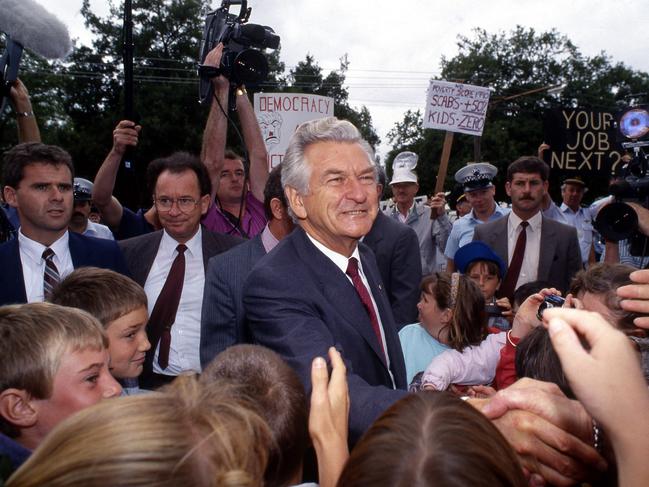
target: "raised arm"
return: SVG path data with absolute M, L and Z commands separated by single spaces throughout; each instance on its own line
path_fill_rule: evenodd
M 217 76 L 211 80 L 215 99 L 211 100 L 210 110 L 204 131 L 202 144 L 201 159 L 208 171 L 212 185 L 211 201 L 215 199 L 220 180 L 220 174 L 223 166 L 227 135 L 227 117 L 229 82 L 224 76 Z M 220 42 L 205 58 L 204 65 L 219 67 L 223 50 L 223 46 Z
M 94 204 L 101 212 L 104 223 L 110 227 L 114 228 L 118 226 L 121 220 L 123 212 L 123 208 L 120 202 L 113 195 L 115 183 L 120 164 L 127 147 L 133 147 L 137 146 L 141 126 L 137 125 L 133 121 L 121 120 L 113 131 L 113 146 L 98 171 L 95 177 L 92 196 Z
M 244 139 L 250 162 L 250 190 L 257 200 L 263 202 L 264 198 L 263 192 L 269 173 L 266 148 L 259 124 L 254 112 L 253 107 L 245 91 L 238 89 L 236 98 L 238 114 L 242 129 Z
M 10 89 L 9 96 L 11 104 L 16 114 L 17 125 L 18 129 L 18 139 L 20 143 L 31 142 L 40 142 L 41 138 L 38 126 L 33 110 L 27 89 L 20 79 L 17 79 Z

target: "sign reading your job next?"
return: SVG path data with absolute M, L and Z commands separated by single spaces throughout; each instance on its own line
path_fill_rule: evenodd
M 482 136 L 490 94 L 489 88 L 443 81 L 431 80 L 427 93 L 426 108 L 423 123 L 423 127 L 467 134 L 477 136 Z

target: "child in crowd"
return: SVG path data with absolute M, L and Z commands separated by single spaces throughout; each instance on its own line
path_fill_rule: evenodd
M 98 402 L 102 399 L 119 395 L 122 389 L 109 372 L 108 341 L 102 327 L 95 318 L 83 311 L 47 303 L 4 306 L 0 310 L 0 465 L 3 457 L 8 460 L 11 470 L 17 468 L 43 440 L 48 433 L 60 422 L 74 413 Z
M 480 241 L 474 241 L 459 248 L 454 257 L 455 268 L 461 273 L 469 276 L 480 287 L 487 305 L 488 327 L 506 331 L 510 329 L 513 316 L 510 303 L 507 297 L 497 299 L 496 294 L 506 271 L 505 264 L 488 245 Z
M 109 340 L 110 370 L 112 374 L 123 385 L 123 394 L 128 395 L 140 392 L 137 380 L 142 371 L 147 351 L 151 348 L 146 333 L 146 326 L 148 318 L 146 293 L 133 279 L 110 270 L 91 267 L 84 267 L 76 270 L 64 279 L 54 290 L 51 301 L 56 304 L 82 309 L 90 313 L 103 324 Z
M 434 273 L 422 279 L 420 300 L 418 304 L 420 323 L 405 326 L 399 333 L 406 369 L 407 379 L 410 384 L 416 374 L 424 370 L 434 357 L 448 349 L 462 350 L 466 346 L 479 344 L 487 334 L 487 325 L 484 298 L 476 284 L 470 279 L 457 273 Z

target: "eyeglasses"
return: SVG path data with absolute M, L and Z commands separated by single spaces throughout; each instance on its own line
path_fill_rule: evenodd
M 185 213 L 190 211 L 194 209 L 199 203 L 193 198 L 189 197 L 185 197 L 174 199 L 172 198 L 162 197 L 160 198 L 155 198 L 154 201 L 156 206 L 158 210 L 167 212 L 171 210 L 174 203 L 176 203 L 180 211 Z

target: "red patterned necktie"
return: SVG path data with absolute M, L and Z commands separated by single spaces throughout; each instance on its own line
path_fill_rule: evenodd
M 156 348 L 155 344 L 159 341 L 158 363 L 162 369 L 167 368 L 168 364 L 169 354 L 171 339 L 171 328 L 176 319 L 176 315 L 180 299 L 182 293 L 185 271 L 185 258 L 184 253 L 187 248 L 184 244 L 179 244 L 176 249 L 178 253 L 172 264 L 164 285 L 157 299 L 149 319 L 149 327 L 148 325 L 149 338 L 152 344 L 151 350 L 153 354 Z
M 371 297 L 359 274 L 358 261 L 356 258 L 352 257 L 348 259 L 348 265 L 346 273 L 351 279 L 353 284 L 370 319 L 372 327 L 376 336 L 381 349 L 385 352 L 379 322 L 372 301 Z
M 520 222 L 521 230 L 518 236 L 512 258 L 505 278 L 500 288 L 500 292 L 501 296 L 508 297 L 512 303 L 513 296 L 520 273 L 525 252 L 527 234 L 526 233 L 526 229 L 530 224 L 526 221 Z

